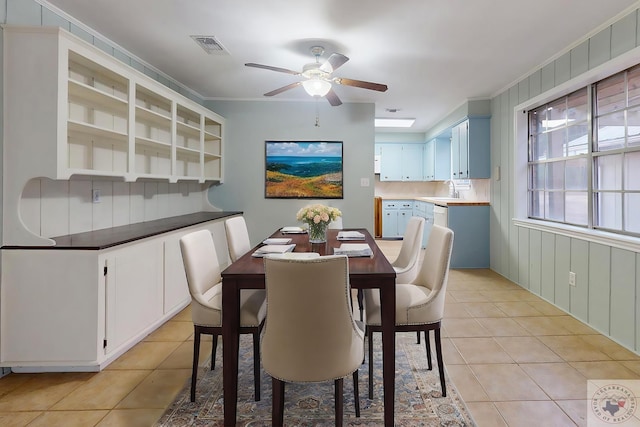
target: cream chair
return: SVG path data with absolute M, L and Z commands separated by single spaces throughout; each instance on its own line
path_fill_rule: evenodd
M 215 361 L 217 345 L 217 337 L 222 334 L 222 292 L 221 273 L 214 243 L 210 230 L 201 230 L 184 235 L 180 240 L 180 245 L 189 289 L 192 299 L 191 304 L 192 318 L 194 325 L 194 344 L 191 387 L 191 401 L 195 402 L 195 395 L 201 334 L 213 335 L 211 369 L 215 369 Z M 266 312 L 265 295 L 263 290 L 242 290 L 240 305 L 240 332 L 253 334 L 254 360 L 254 375 L 255 401 L 260 400 L 260 359 L 259 336 Z
M 232 262 L 235 262 L 239 258 L 245 254 L 251 249 L 251 245 L 247 227 L 244 217 L 238 216 L 225 220 L 225 229 L 229 254 Z
M 343 223 L 342 216 L 339 216 L 334 220 L 329 223 L 328 228 L 331 229 L 335 229 L 342 230 L 343 228 Z
M 283 426 L 285 382 L 320 382 L 334 380 L 335 392 L 335 410 L 336 426 L 342 426 L 343 398 L 343 378 L 352 374 L 354 383 L 355 406 L 356 416 L 359 417 L 358 368 L 364 359 L 364 332 L 353 318 L 350 303 L 348 260 L 347 256 L 326 256 L 308 259 L 265 258 L 265 279 L 267 294 L 267 312 L 261 347 L 263 367 L 272 378 L 273 387 L 272 418 L 273 426 Z
M 412 216 L 408 222 L 403 237 L 401 248 L 399 253 L 395 260 L 391 263 L 396 273 L 396 283 L 409 283 L 413 281 L 417 275 L 424 231 L 425 218 Z M 360 319 L 363 320 L 363 295 L 362 290 L 358 290 L 358 303 L 360 314 Z
M 443 315 L 450 260 L 453 242 L 453 232 L 448 228 L 434 225 L 430 233 L 422 265 L 415 280 L 411 284 L 396 283 L 396 332 L 424 331 L 428 360 L 428 366 L 431 370 L 429 339 L 428 330 L 434 330 L 437 362 L 439 371 L 442 395 L 446 397 L 446 390 L 441 345 L 440 328 Z M 373 332 L 381 332 L 380 293 L 376 290 L 365 290 L 364 295 L 366 318 L 367 335 L 369 342 L 369 397 L 373 399 L 373 355 L 372 342 Z
M 421 252 L 421 248 L 424 232 L 425 218 L 413 216 L 409 220 L 404 234 L 400 251 L 396 259 L 391 263 L 396 273 L 396 283 L 411 283 L 416 277 L 418 273 L 419 259 Z

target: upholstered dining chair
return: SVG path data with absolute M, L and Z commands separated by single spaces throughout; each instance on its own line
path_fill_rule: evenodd
M 201 230 L 187 234 L 180 239 L 180 246 L 189 289 L 191 296 L 191 309 L 194 328 L 194 342 L 190 401 L 195 402 L 195 396 L 201 334 L 213 335 L 211 361 L 211 369 L 215 369 L 215 363 L 217 344 L 217 337 L 222 334 L 222 292 L 221 273 L 213 238 L 209 230 Z M 240 301 L 240 333 L 251 333 L 253 337 L 254 361 L 254 397 L 256 401 L 260 401 L 260 360 L 259 335 L 266 315 L 265 294 L 263 290 L 242 290 Z
M 251 249 L 251 245 L 246 222 L 243 216 L 238 216 L 225 220 L 225 229 L 229 254 L 231 261 L 234 262 L 239 258 L 245 254 Z
M 440 326 L 443 317 L 446 292 L 453 240 L 453 231 L 446 227 L 434 225 L 430 234 L 422 263 L 417 276 L 412 283 L 396 283 L 396 332 L 424 331 L 428 362 L 428 368 L 431 369 L 431 353 L 429 345 L 429 331 L 434 329 L 437 362 L 439 371 L 442 395 L 446 397 L 446 391 L 441 344 Z M 373 399 L 373 348 L 372 344 L 373 332 L 381 332 L 381 318 L 380 295 L 378 290 L 365 290 L 364 295 L 366 318 L 367 337 L 369 341 L 369 397 Z
M 424 231 L 425 219 L 421 217 L 412 216 L 409 220 L 403 236 L 402 245 L 397 257 L 391 263 L 396 273 L 396 283 L 409 283 L 413 281 L 417 275 Z M 363 291 L 358 289 L 358 302 L 360 314 L 360 319 L 363 320 Z
M 339 216 L 334 220 L 329 223 L 328 228 L 331 229 L 335 229 L 342 230 L 343 228 L 343 223 L 342 216 Z
M 419 260 L 424 232 L 425 218 L 413 216 L 409 220 L 405 231 L 403 237 L 401 248 L 399 253 L 395 260 L 391 263 L 396 273 L 396 283 L 410 283 L 414 280 L 418 273 Z
M 300 383 L 334 381 L 335 393 L 335 426 L 342 426 L 343 412 L 343 377 L 353 375 L 356 418 L 360 415 L 358 384 L 358 368 L 364 359 L 364 332 L 353 317 L 350 302 L 348 257 L 332 255 L 307 259 L 294 259 L 270 257 L 265 258 L 265 280 L 267 295 L 267 311 L 261 346 L 263 368 L 272 378 L 273 389 L 272 416 L 272 426 L 283 426 L 285 382 Z

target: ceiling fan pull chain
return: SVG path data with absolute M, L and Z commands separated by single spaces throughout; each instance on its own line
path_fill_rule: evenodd
M 319 112 L 318 97 L 315 97 L 315 104 L 316 114 L 315 127 L 320 127 L 319 122 Z

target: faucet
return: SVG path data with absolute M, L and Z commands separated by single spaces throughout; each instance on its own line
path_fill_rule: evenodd
M 449 184 L 449 196 L 453 198 L 457 198 L 459 197 L 459 193 L 456 190 L 455 184 L 453 180 L 447 180 L 446 179 L 445 184 Z

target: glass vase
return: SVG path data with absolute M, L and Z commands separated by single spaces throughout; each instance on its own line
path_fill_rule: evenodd
M 324 222 L 321 222 L 316 224 L 312 222 L 309 226 L 309 242 L 313 244 L 314 243 L 326 243 L 326 233 L 328 224 Z

